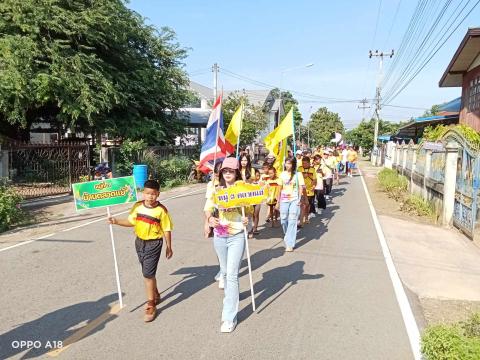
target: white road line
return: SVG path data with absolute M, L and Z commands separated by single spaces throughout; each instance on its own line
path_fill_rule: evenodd
M 420 333 L 411 308 L 406 294 L 396 269 L 387 243 L 373 204 L 361 170 L 359 169 L 360 176 L 371 213 L 375 227 L 382 250 L 384 258 L 394 290 L 397 301 L 399 305 L 400 309 L 406 329 L 412 351 L 415 359 L 420 360 L 422 359 L 420 348 Z
M 58 233 L 52 233 L 45 235 L 35 239 L 29 240 L 10 246 L 0 249 L 0 253 L 14 248 L 32 243 L 36 241 L 41 240 L 55 235 Z M 102 221 L 105 221 L 105 217 L 103 215 L 101 218 L 78 225 L 65 229 L 58 231 L 61 232 L 66 232 L 86 226 L 95 223 Z M 193 195 L 197 193 L 201 193 L 205 192 L 205 189 L 196 190 L 191 192 L 181 194 L 164 199 L 161 199 L 162 202 L 191 195 Z M 131 210 L 127 210 L 113 214 L 114 216 L 124 214 L 129 212 Z

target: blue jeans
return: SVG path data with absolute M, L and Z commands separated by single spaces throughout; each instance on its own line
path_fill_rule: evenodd
M 284 240 L 286 247 L 289 247 L 293 248 L 295 246 L 297 229 L 297 223 L 300 211 L 299 200 L 295 200 L 288 202 L 280 202 L 280 212 L 281 224 L 283 229 L 284 235 Z
M 221 276 L 225 279 L 224 295 L 222 317 L 222 321 L 234 321 L 237 315 L 239 304 L 239 282 L 238 277 L 241 261 L 243 257 L 245 246 L 245 236 L 243 231 L 237 234 L 227 237 L 222 237 L 214 236 L 214 246 L 219 260 Z

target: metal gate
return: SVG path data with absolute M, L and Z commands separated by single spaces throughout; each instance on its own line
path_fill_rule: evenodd
M 455 195 L 453 221 L 454 225 L 473 238 L 477 216 L 477 200 L 479 185 L 480 162 L 479 158 L 475 156 L 465 146 L 458 149 L 457 169 Z
M 9 156 L 9 178 L 18 192 L 25 198 L 31 198 L 70 192 L 71 184 L 80 181 L 82 177 L 88 177 L 90 170 L 90 160 L 89 145 L 85 143 L 71 142 L 72 143 L 52 144 L 40 144 L 12 143 L 7 145 Z

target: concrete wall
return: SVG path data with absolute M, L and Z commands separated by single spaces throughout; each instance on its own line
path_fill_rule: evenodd
M 422 148 L 418 145 L 395 144 L 395 155 L 392 159 L 392 168 L 396 170 L 399 174 L 406 176 L 409 182 L 409 189 L 410 193 L 417 195 L 430 202 L 439 218 L 441 218 L 444 211 L 444 207 L 443 184 L 440 184 L 429 177 L 431 164 L 431 151 L 427 151 L 427 155 L 419 158 L 418 153 Z M 423 162 L 422 166 L 418 165 L 418 160 Z M 421 169 L 419 173 L 416 168 Z

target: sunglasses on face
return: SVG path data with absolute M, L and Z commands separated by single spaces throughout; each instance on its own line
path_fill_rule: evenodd
M 234 169 L 223 169 L 222 172 L 224 174 L 228 174 L 228 173 L 232 174 L 233 173 L 234 175 L 235 171 Z

